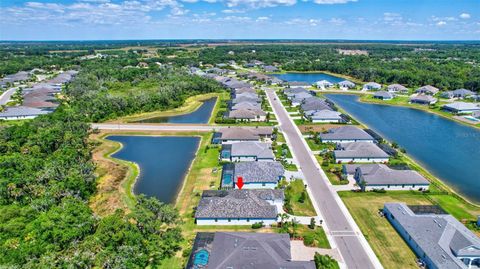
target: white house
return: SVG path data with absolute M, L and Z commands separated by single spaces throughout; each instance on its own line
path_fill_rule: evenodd
M 366 83 L 363 87 L 362 90 L 363 91 L 380 90 L 382 88 L 381 84 L 374 82 L 370 82 Z
M 251 225 L 255 223 L 262 222 L 266 225 L 271 225 L 277 223 L 278 214 L 283 206 L 284 200 L 284 194 L 283 190 L 262 189 L 250 190 L 209 190 L 203 191 L 201 199 L 196 209 L 195 216 L 196 225 Z
M 323 110 L 315 111 L 311 111 L 305 112 L 305 116 L 309 118 L 313 123 L 338 123 L 343 122 L 343 119 L 340 112 L 331 110 L 332 109 L 325 109 Z
M 221 185 L 222 189 L 231 189 L 233 188 L 238 189 L 237 181 L 241 178 L 244 185 L 243 185 L 242 189 L 275 189 L 280 181 L 284 176 L 285 171 L 281 163 L 272 161 L 266 161 L 262 162 L 250 162 L 228 163 L 223 166 L 222 171 L 222 183 Z
M 346 90 L 350 89 L 355 88 L 356 84 L 348 80 L 345 80 L 338 83 L 340 89 Z
M 397 170 L 389 168 L 387 165 L 381 164 L 375 164 L 370 166 L 360 166 L 356 168 L 354 178 L 359 186 L 365 191 L 376 190 L 427 190 L 430 184 L 429 181 L 422 176 L 417 172 L 412 170 Z
M 326 80 L 320 80 L 315 83 L 317 87 L 318 88 L 323 89 L 333 87 L 333 84 L 330 82 Z
M 425 263 L 425 267 L 431 269 L 469 269 L 480 268 L 480 238 L 452 216 L 435 206 L 415 205 L 407 205 L 403 203 L 385 203 L 383 213 L 394 228 L 419 258 Z
M 448 111 L 455 113 L 462 114 L 471 114 L 476 111 L 480 111 L 480 107 L 479 104 L 473 103 L 459 102 L 456 102 L 452 103 L 446 104 L 442 106 L 442 109 Z

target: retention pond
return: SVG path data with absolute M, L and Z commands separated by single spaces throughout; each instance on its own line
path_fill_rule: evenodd
M 140 167 L 140 173 L 135 185 L 134 190 L 134 194 L 144 194 L 148 196 L 153 196 L 166 203 L 173 203 L 178 193 L 181 188 L 186 175 L 195 156 L 200 141 L 200 137 L 147 136 L 108 136 L 109 140 L 118 142 L 123 145 L 122 149 L 112 155 L 112 157 L 133 162 L 135 162 Z

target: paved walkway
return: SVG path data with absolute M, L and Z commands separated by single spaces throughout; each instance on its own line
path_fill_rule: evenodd
M 325 174 L 316 161 L 310 149 L 303 138 L 299 130 L 290 117 L 273 90 L 267 88 L 266 93 L 272 107 L 280 124 L 280 128 L 283 132 L 293 154 L 302 171 L 305 176 L 305 180 L 308 185 L 309 194 L 316 209 L 324 219 L 324 226 L 330 241 L 333 247 L 338 249 L 348 268 L 356 268 L 360 269 L 375 268 L 382 268 L 382 266 L 351 216 L 342 201 L 333 189 Z
M 297 261 L 308 261 L 313 260 L 313 258 L 316 252 L 317 252 L 322 255 L 328 255 L 332 257 L 340 263 L 343 263 L 343 261 L 340 254 L 337 249 L 326 249 L 320 248 L 308 247 L 304 245 L 303 241 L 298 240 L 290 241 L 291 245 L 291 250 L 292 260 Z

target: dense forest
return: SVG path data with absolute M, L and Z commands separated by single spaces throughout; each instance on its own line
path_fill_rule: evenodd
M 173 255 L 179 250 L 182 238 L 178 213 L 171 205 L 164 204 L 153 198 L 137 197 L 137 204 L 127 212 L 118 210 L 105 217 L 97 216 L 88 205 L 89 200 L 96 192 L 95 165 L 92 160 L 93 146 L 88 138 L 91 132 L 88 122 L 99 121 L 131 113 L 178 106 L 190 95 L 221 90 L 218 84 L 213 81 L 190 75 L 181 69 L 159 68 L 127 68 L 139 62 L 126 52 L 122 57 L 83 62 L 77 79 L 66 87 L 59 107 L 55 112 L 24 123 L 0 129 L 0 265 L 15 268 L 143 268 L 160 264 L 164 259 Z
M 203 49 L 198 55 L 200 62 L 214 64 L 233 60 L 238 62 L 255 60 L 259 60 L 269 64 L 278 63 L 285 71 L 325 71 L 352 76 L 363 81 L 373 81 L 386 84 L 393 83 L 399 83 L 411 87 L 416 87 L 429 84 L 433 85 L 443 90 L 451 90 L 463 88 L 480 91 L 480 45 L 468 44 L 399 45 L 395 44 L 358 44 L 354 45 L 336 44 L 330 45 L 294 45 L 234 46 L 220 46 L 213 49 Z M 358 50 L 368 51 L 368 55 L 345 55 L 338 53 L 337 49 Z M 227 53 L 231 51 L 235 53 Z

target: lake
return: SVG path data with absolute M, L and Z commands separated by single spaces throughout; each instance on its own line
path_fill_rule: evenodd
M 406 149 L 407 153 L 433 174 L 458 192 L 472 201 L 480 204 L 480 130 L 460 124 L 437 115 L 414 109 L 403 107 L 363 103 L 358 101 L 358 96 L 352 95 L 328 94 L 327 97 L 354 117 L 390 141 L 398 143 L 401 147 Z
M 200 137 L 173 137 L 165 136 L 161 137 L 149 136 L 108 136 L 108 139 L 122 144 L 123 148 L 111 156 L 112 157 L 137 163 L 140 168 L 140 173 L 134 188 L 134 194 L 144 194 L 148 196 L 153 196 L 166 203 L 173 203 L 182 185 L 191 163 L 195 157 L 196 152 L 200 141 Z
M 291 81 L 306 82 L 312 84 L 318 81 L 322 80 L 326 80 L 332 83 L 337 83 L 342 81 L 346 79 L 342 78 L 324 73 L 286 73 L 284 74 L 272 74 L 272 76 L 274 76 L 285 81 Z
M 136 122 L 149 123 L 188 123 L 193 124 L 208 123 L 209 120 L 217 99 L 218 98 L 214 97 L 203 101 L 200 107 L 194 111 L 190 113 L 180 115 L 170 116 L 155 117 L 142 120 Z

